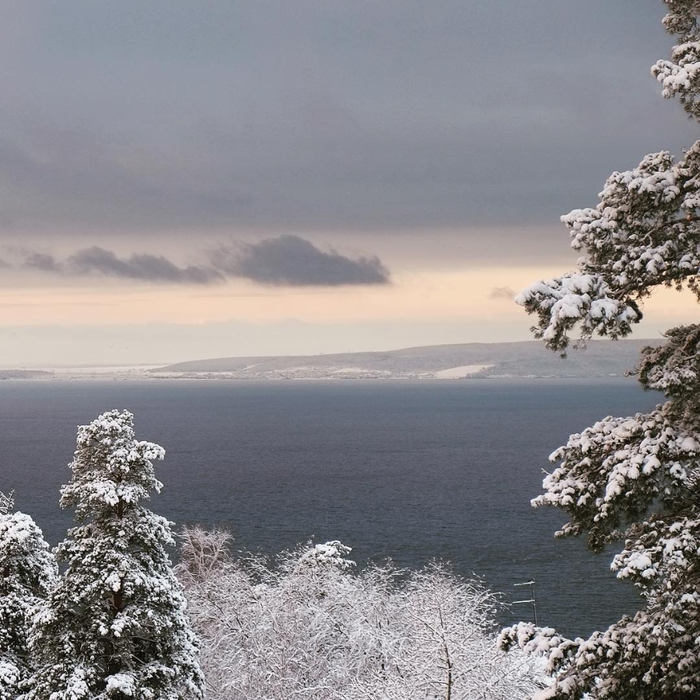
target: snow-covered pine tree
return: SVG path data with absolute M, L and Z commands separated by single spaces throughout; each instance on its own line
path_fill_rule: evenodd
M 34 661 L 28 646 L 29 634 L 33 618 L 45 602 L 55 581 L 56 565 L 40 530 L 29 515 L 13 511 L 13 498 L 0 492 L 0 700 L 11 700 L 18 697 L 25 689 L 34 669 Z
M 566 640 L 553 630 L 522 623 L 502 633 L 502 644 L 546 653 L 557 681 L 538 698 L 614 698 L 620 700 L 688 700 L 700 697 L 700 324 L 669 329 L 665 346 L 645 349 L 637 373 L 643 387 L 663 392 L 668 400 L 649 413 L 625 418 L 608 417 L 576 435 L 551 456 L 560 465 L 544 481 L 545 493 L 533 501 L 534 505 L 555 505 L 565 510 L 570 519 L 557 536 L 575 536 L 587 531 L 589 546 L 596 551 L 613 541 L 624 540 L 624 550 L 612 560 L 618 577 L 632 580 L 640 588 L 645 604 L 643 610 L 586 639 Z M 517 300 L 540 319 L 534 331 L 551 349 L 562 352 L 567 348 L 569 333 L 578 325 L 584 339 L 595 333 L 614 338 L 627 335 L 641 318 L 641 301 L 660 285 L 690 288 L 700 299 L 700 140 L 677 161 L 667 152 L 648 154 L 636 169 L 609 177 L 596 208 L 573 211 L 562 219 L 571 232 L 573 247 L 583 252 L 575 272 L 530 286 Z M 664 0 L 669 10 L 663 22 L 670 33 L 680 36 L 670 61 L 659 61 L 651 70 L 662 84 L 664 97 L 679 96 L 689 116 L 700 121 L 700 2 L 696 0 Z
M 186 618 L 184 594 L 173 573 L 165 546 L 173 543 L 169 522 L 141 505 L 151 490 L 159 491 L 162 485 L 155 477 L 152 460 L 163 459 L 164 451 L 159 445 L 135 440 L 131 412 L 110 411 L 78 430 L 77 447 L 71 467 L 73 478 L 61 491 L 61 507 L 74 507 L 79 525 L 69 531 L 67 538 L 57 547 L 57 558 L 67 566 L 50 598 L 46 611 L 38 617 L 33 643 L 42 664 L 27 697 L 36 700 L 72 700 L 113 698 L 135 700 L 189 700 L 202 697 L 203 680 L 198 662 L 197 642 Z

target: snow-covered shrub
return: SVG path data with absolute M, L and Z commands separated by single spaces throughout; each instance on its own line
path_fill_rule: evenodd
M 624 548 L 611 563 L 619 578 L 632 579 L 642 595 L 646 606 L 632 618 L 627 617 L 587 639 L 567 640 L 552 630 L 521 624 L 502 632 L 500 644 L 544 655 L 557 681 L 536 698 L 608 698 L 618 700 L 688 700 L 700 698 L 700 325 L 691 325 L 668 330 L 664 347 L 645 349 L 637 373 L 643 387 L 663 392 L 668 400 L 650 413 L 621 418 L 610 416 L 575 435 L 550 458 L 560 464 L 544 481 L 545 493 L 533 501 L 534 506 L 553 505 L 563 509 L 570 519 L 556 535 L 574 536 L 587 532 L 589 546 L 597 552 L 610 542 L 624 540 Z M 539 282 L 519 294 L 517 301 L 540 320 L 534 331 L 552 350 L 565 351 L 571 330 L 578 326 L 584 339 L 595 333 L 614 338 L 628 334 L 641 317 L 641 301 L 660 285 L 690 288 L 700 299 L 700 140 L 677 161 L 665 152 L 647 155 L 636 169 L 610 176 L 595 208 L 573 211 L 562 219 L 570 229 L 573 247 L 582 252 L 577 270 L 557 279 Z M 700 120 L 700 42 L 700 3 L 696 0 L 664 0 L 670 10 L 663 23 L 682 40 L 674 49 L 672 60 L 659 62 L 652 71 L 664 85 L 664 96 L 679 95 L 689 115 Z
M 56 575 L 56 565 L 40 530 L 30 516 L 17 512 L 12 512 L 13 504 L 11 496 L 0 493 L 0 700 L 12 700 L 27 688 L 27 684 L 34 670 L 34 658 L 29 648 L 29 637 L 33 618 L 41 610 L 54 584 Z
M 201 661 L 207 681 L 208 700 L 287 700 L 300 697 L 316 700 L 453 699 L 515 700 L 528 697 L 543 684 L 533 662 L 525 656 L 504 654 L 496 648 L 493 617 L 497 602 L 493 594 L 477 583 L 463 581 L 438 564 L 413 574 L 390 566 L 373 567 L 358 573 L 349 557 L 350 549 L 336 541 L 302 548 L 283 556 L 272 566 L 260 559 L 234 560 L 227 551 L 228 534 L 186 528 L 181 562 L 177 569 L 189 601 L 188 613 L 202 642 Z
M 112 410 L 79 429 L 70 482 L 61 489 L 61 507 L 74 507 L 78 524 L 57 548 L 57 557 L 66 567 L 49 598 L 47 607 L 38 617 L 32 643 L 41 664 L 27 698 L 32 700 L 131 699 L 138 700 L 191 700 L 202 696 L 203 681 L 197 658 L 197 643 L 185 615 L 185 598 L 171 567 L 165 546 L 173 543 L 169 522 L 141 505 L 152 490 L 159 491 L 162 486 L 155 476 L 152 460 L 162 459 L 165 451 L 156 444 L 135 440 L 132 414 Z

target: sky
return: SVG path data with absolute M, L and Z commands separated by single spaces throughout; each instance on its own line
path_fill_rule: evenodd
M 558 217 L 575 208 L 593 206 L 608 174 L 634 167 L 646 153 L 663 150 L 679 153 L 697 138 L 697 128 L 674 101 L 664 101 L 648 68 L 674 44 L 660 24 L 665 10 L 658 0 L 439 0 L 247 0 L 8 1 L 0 11 L 0 367 L 82 364 L 144 364 L 236 355 L 305 354 L 387 349 L 428 344 L 524 340 L 533 321 L 512 302 L 513 293 L 533 281 L 570 270 L 578 258 Z M 695 302 L 687 295 L 664 290 L 647 302 L 638 337 L 656 337 L 663 328 L 693 318 Z

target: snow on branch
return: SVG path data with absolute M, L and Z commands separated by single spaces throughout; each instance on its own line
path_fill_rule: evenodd
M 673 48 L 671 60 L 660 60 L 652 68 L 652 73 L 663 86 L 662 95 L 666 98 L 678 97 L 688 113 L 697 119 L 700 119 L 700 42 L 692 41 L 678 45 Z
M 45 700 L 49 698 L 203 698 L 203 680 L 198 662 L 198 645 L 185 614 L 186 603 L 182 589 L 172 570 L 166 546 L 174 544 L 169 521 L 144 507 L 150 491 L 160 489 L 152 460 L 163 458 L 164 450 L 157 444 L 135 440 L 132 413 L 114 410 L 79 428 L 71 481 L 61 489 L 61 506 L 73 506 L 78 523 L 54 551 L 65 567 L 46 604 L 46 612 L 35 620 L 31 640 L 39 665 L 26 700 Z
M 636 370 L 640 382 L 645 388 L 664 392 L 667 396 L 682 399 L 686 403 L 694 404 L 700 397 L 700 325 L 693 324 L 670 329 L 664 335 L 667 339 L 666 343 L 659 347 L 648 347 L 643 349 L 642 358 Z
M 667 589 L 674 590 L 686 588 L 700 575 L 697 559 L 697 553 L 700 549 L 700 519 L 696 517 L 683 516 L 679 514 L 667 515 L 653 514 L 650 518 L 634 528 L 635 540 L 630 539 L 624 550 L 615 557 L 611 568 L 616 571 L 618 578 L 632 580 L 639 587 L 645 590 L 652 584 L 651 580 L 663 576 Z M 695 591 L 689 602 L 700 603 L 700 592 Z
M 570 231 L 573 249 L 586 251 L 580 262 L 581 270 L 601 274 L 616 294 L 645 296 L 647 288 L 681 281 L 696 274 L 700 268 L 698 215 L 700 206 L 700 141 L 694 144 L 677 163 L 668 151 L 648 154 L 635 169 L 623 172 L 614 172 L 608 179 L 599 195 L 599 202 L 595 209 L 576 209 L 561 218 Z
M 308 567 L 312 568 L 327 567 L 336 568 L 340 570 L 346 570 L 355 566 L 355 562 L 346 558 L 346 555 L 352 551 L 350 547 L 344 545 L 339 541 L 335 540 L 320 544 L 313 545 L 298 558 L 296 565 L 302 569 Z
M 492 619 L 498 599 L 477 582 L 464 581 L 439 564 L 411 573 L 389 565 L 369 567 L 359 572 L 346 558 L 351 549 L 336 541 L 308 545 L 280 556 L 276 567 L 262 561 L 220 555 L 220 548 L 229 542 L 224 532 L 207 533 L 199 528 L 182 533 L 186 544 L 178 572 L 186 588 L 191 619 L 201 638 L 208 699 L 287 700 L 294 698 L 349 700 L 388 698 L 395 700 L 426 700 L 430 698 L 481 698 L 485 700 L 524 700 L 546 684 L 538 661 L 520 653 L 506 654 L 496 648 Z
M 539 315 L 539 327 L 532 328 L 536 338 L 543 339 L 550 349 L 564 351 L 568 345 L 568 332 L 579 325 L 582 338 L 588 338 L 595 334 L 608 336 L 613 338 L 624 337 L 630 333 L 632 324 L 641 320 L 641 312 L 634 301 L 620 301 L 612 296 L 608 286 L 601 276 L 592 274 L 581 274 L 574 272 L 561 277 L 535 283 L 521 292 L 514 300 L 529 312 Z
M 609 541 L 621 538 L 618 528 L 646 511 L 655 501 L 674 502 L 686 497 L 695 484 L 700 445 L 695 434 L 676 424 L 668 415 L 669 407 L 665 405 L 648 414 L 638 414 L 629 418 L 606 417 L 581 433 L 570 436 L 568 443 L 553 453 L 550 460 L 561 462 L 560 466 L 543 480 L 545 492 L 532 501 L 535 506 L 552 505 L 560 507 L 572 517 L 556 535 L 561 536 L 579 535 L 583 530 L 588 530 L 589 546 L 598 551 Z
M 11 512 L 14 506 L 14 492 L 11 491 L 8 495 L 3 492 L 0 492 L 0 516 L 7 514 Z
M 700 269 L 700 140 L 677 163 L 668 152 L 653 153 L 645 157 L 637 168 L 624 172 L 615 172 L 608 179 L 595 208 L 577 209 L 562 217 L 563 223 L 569 228 L 573 247 L 583 253 L 576 270 L 554 279 L 533 284 L 516 297 L 515 301 L 540 318 L 533 332 L 552 349 L 562 351 L 568 346 L 570 332 L 577 326 L 584 339 L 596 334 L 614 339 L 628 335 L 633 325 L 641 320 L 640 301 L 661 285 L 680 287 L 686 284 L 700 297 L 697 279 Z
M 112 410 L 101 415 L 89 424 L 79 427 L 74 459 L 71 465 L 74 476 L 71 482 L 61 487 L 61 508 L 76 506 L 76 519 L 81 520 L 98 510 L 109 513 L 116 507 L 129 507 L 149 499 L 151 490 L 159 492 L 163 485 L 155 476 L 152 460 L 163 460 L 165 452 L 161 446 L 147 441 L 137 441 L 134 434 L 133 415 L 127 411 Z
M 611 567 L 621 579 L 631 580 L 639 589 L 647 605 L 631 619 L 626 616 L 603 632 L 596 632 L 587 640 L 566 640 L 551 630 L 522 625 L 504 630 L 500 640 L 504 648 L 512 646 L 543 656 L 557 681 L 535 698 L 582 698 L 587 691 L 595 696 L 627 699 L 669 697 L 685 700 L 697 697 L 700 662 L 697 641 L 700 637 L 700 521 L 697 498 L 700 468 L 700 434 L 697 429 L 697 400 L 694 393 L 680 389 L 680 378 L 695 369 L 692 365 L 699 331 L 694 327 L 670 330 L 670 343 L 660 349 L 647 348 L 639 372 L 650 387 L 662 380 L 671 399 L 650 413 L 626 418 L 607 417 L 581 433 L 570 436 L 568 443 L 550 457 L 561 465 L 543 481 L 545 493 L 532 501 L 535 506 L 554 505 L 564 509 L 571 519 L 557 535 L 576 535 L 588 530 L 588 545 L 596 551 L 615 538 L 626 541 L 623 550 L 614 557 Z M 659 362 L 660 374 L 654 371 Z
M 43 611 L 46 599 L 55 582 L 57 571 L 56 564 L 42 533 L 30 516 L 19 512 L 0 512 L 0 624 L 0 698 L 8 700 L 19 697 L 26 688 L 35 669 L 35 659 L 31 652 L 29 639 L 34 619 Z M 3 494 L 6 507 L 11 510 L 11 499 Z
M 699 615 L 696 582 L 677 596 L 667 593 L 632 618 L 626 617 L 603 632 L 596 632 L 588 639 L 569 640 L 559 635 L 551 628 L 538 628 L 530 623 L 521 623 L 502 631 L 498 641 L 502 649 L 519 649 L 544 659 L 549 672 L 556 674 L 554 684 L 533 696 L 533 700 L 580 699 L 592 692 L 592 697 L 637 700 L 641 698 L 673 698 L 677 700 L 696 699 L 698 654 L 695 636 L 689 633 Z
M 562 508 L 570 519 L 556 535 L 565 536 L 588 533 L 588 546 L 597 552 L 611 541 L 624 539 L 624 549 L 614 557 L 611 567 L 619 578 L 633 581 L 644 599 L 645 608 L 586 639 L 567 640 L 551 629 L 522 623 L 502 632 L 501 648 L 517 648 L 543 657 L 555 682 L 535 696 L 536 700 L 607 698 L 618 700 L 694 700 L 700 690 L 700 324 L 669 329 L 664 346 L 644 348 L 636 373 L 644 389 L 663 391 L 668 400 L 651 412 L 625 418 L 607 417 L 574 436 L 550 457 L 560 465 L 543 480 L 544 493 L 532 501 L 534 506 L 553 505 Z M 577 209 L 561 218 L 571 233 L 572 247 L 582 253 L 577 270 L 560 278 L 532 285 L 515 300 L 540 319 L 533 332 L 554 350 L 564 351 L 575 326 L 584 339 L 596 334 L 613 338 L 625 336 L 641 318 L 640 303 L 660 285 L 681 289 L 686 286 L 700 299 L 700 140 L 677 161 L 667 151 L 647 155 L 635 169 L 610 175 L 595 208 Z M 678 97 L 690 116 L 700 120 L 700 0 L 664 0 L 669 10 L 664 22 L 667 30 L 681 38 L 669 61 L 659 61 L 651 71 L 663 85 L 664 97 Z
M 700 14 L 700 3 L 696 0 L 664 0 L 670 10 L 662 22 L 668 32 L 679 36 L 681 42 L 673 47 L 671 60 L 660 60 L 652 67 L 651 72 L 663 86 L 662 94 L 666 98 L 678 97 L 688 114 L 696 119 L 700 119 L 700 30 L 697 19 Z

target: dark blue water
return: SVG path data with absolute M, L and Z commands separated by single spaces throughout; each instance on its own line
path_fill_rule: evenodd
M 108 382 L 0 382 L 0 490 L 15 489 L 18 507 L 33 515 L 53 544 L 62 538 L 72 516 L 58 509 L 58 487 L 68 479 L 77 426 L 112 408 L 127 408 L 135 413 L 137 436 L 164 445 L 168 456 L 157 468 L 165 487 L 153 507 L 177 523 L 221 524 L 233 530 L 240 547 L 272 553 L 314 537 L 318 540 L 339 539 L 352 547 L 357 562 L 390 557 L 403 566 L 417 567 L 438 556 L 450 560 L 460 574 L 476 574 L 509 599 L 526 596 L 512 584 L 536 578 L 539 621 L 569 634 L 586 634 L 635 609 L 636 593 L 609 573 L 610 553 L 594 556 L 578 541 L 555 540 L 552 534 L 566 519 L 555 509 L 532 509 L 528 501 L 539 493 L 543 468 L 551 468 L 546 457 L 572 433 L 609 414 L 626 415 L 652 407 L 659 397 L 642 392 L 633 380 L 605 380 L 264 382 L 188 381 Z M 503 614 L 501 623 L 532 617 L 530 605 Z

